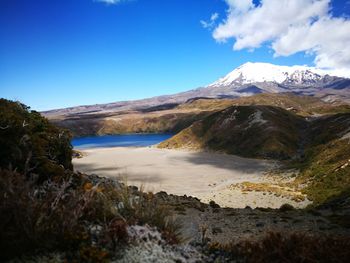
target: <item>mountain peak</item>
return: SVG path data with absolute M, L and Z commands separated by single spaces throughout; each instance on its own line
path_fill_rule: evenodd
M 326 72 L 319 69 L 313 67 L 301 66 L 281 66 L 268 63 L 264 63 L 258 62 L 254 63 L 252 62 L 248 62 L 238 67 L 224 77 L 208 86 L 214 87 L 221 86 L 227 86 L 235 84 L 248 84 L 264 82 L 269 82 L 282 83 L 285 81 L 291 82 L 316 81 L 323 77 L 322 76 L 326 75 Z

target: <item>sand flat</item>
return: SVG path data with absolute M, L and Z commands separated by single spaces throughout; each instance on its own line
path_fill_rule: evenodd
M 222 206 L 235 207 L 244 207 L 248 205 L 254 207 L 278 207 L 282 204 L 287 202 L 297 206 L 301 206 L 283 198 L 263 196 L 262 193 L 247 193 L 243 195 L 240 191 L 230 191 L 226 188 L 232 184 L 246 181 L 253 182 L 264 182 L 264 174 L 276 166 L 276 162 L 246 158 L 230 155 L 212 153 L 159 149 L 152 147 L 142 147 L 138 148 L 124 147 L 115 147 L 113 148 L 101 148 L 87 149 L 83 151 L 86 155 L 84 158 L 73 160 L 75 170 L 88 173 L 93 173 L 100 176 L 113 177 L 124 180 L 126 178 L 128 185 L 144 186 L 146 190 L 156 192 L 161 191 L 165 191 L 170 194 L 194 196 L 206 202 L 213 200 Z

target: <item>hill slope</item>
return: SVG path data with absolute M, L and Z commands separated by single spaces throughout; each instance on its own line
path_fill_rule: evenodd
M 305 146 L 305 158 L 299 162 L 294 162 L 293 166 L 301 170 L 301 174 L 296 180 L 307 185 L 304 191 L 316 203 L 322 203 L 331 198 L 345 193 L 350 194 L 350 113 L 344 113 L 321 117 L 311 121 L 309 127 L 305 136 L 307 140 Z
M 211 115 L 195 123 L 172 138 L 160 144 L 159 148 L 186 148 L 211 150 L 251 157 L 275 158 L 280 159 L 290 158 L 297 152 L 300 139 L 300 131 L 305 124 L 304 119 L 286 110 L 277 107 L 269 106 L 233 106 Z

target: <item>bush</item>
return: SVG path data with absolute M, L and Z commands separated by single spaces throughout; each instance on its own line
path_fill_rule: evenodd
M 33 176 L 38 178 L 39 182 L 49 178 L 63 175 L 65 169 L 72 169 L 72 165 L 71 161 L 72 155 L 72 147 L 70 143 L 71 136 L 68 131 L 60 129 L 49 123 L 47 119 L 43 117 L 36 111 L 30 111 L 28 107 L 18 102 L 14 102 L 3 99 L 0 100 L 0 168 L 15 170 L 22 173 L 28 177 Z
M 42 251 L 61 250 L 74 250 L 83 242 L 89 240 L 89 236 L 86 223 L 84 221 L 91 211 L 95 212 L 96 208 L 92 205 L 96 197 L 89 193 L 84 193 L 78 189 L 73 189 L 72 180 L 57 184 L 52 182 L 47 182 L 39 187 L 35 186 L 34 182 L 29 180 L 23 175 L 12 171 L 0 170 L 0 246 L 2 250 L 0 258 L 9 258 L 28 253 L 34 254 Z

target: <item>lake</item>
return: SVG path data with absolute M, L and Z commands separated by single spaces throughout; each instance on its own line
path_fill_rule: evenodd
M 151 146 L 159 143 L 168 139 L 174 135 L 170 134 L 127 134 L 125 135 L 114 135 L 96 136 L 92 136 L 76 138 L 72 139 L 72 144 L 74 148 L 82 149 L 87 148 L 110 147 L 142 147 Z

